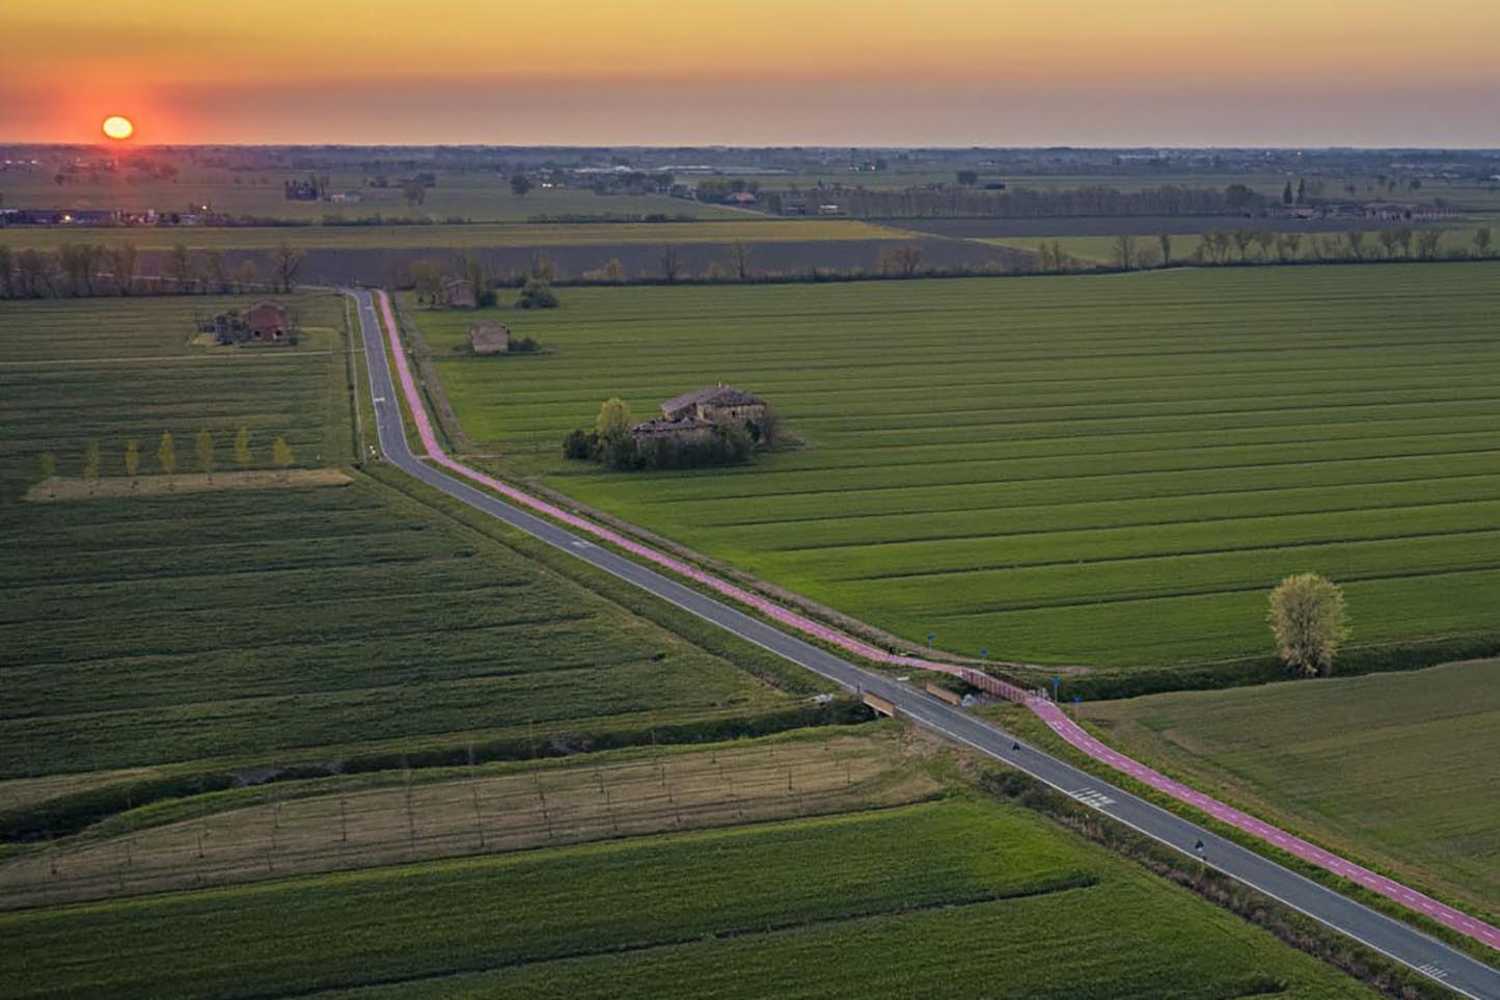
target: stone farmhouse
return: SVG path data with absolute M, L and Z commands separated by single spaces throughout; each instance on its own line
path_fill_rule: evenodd
M 473 309 L 477 308 L 477 298 L 473 284 L 465 279 L 457 278 L 449 278 L 443 282 L 438 297 L 438 304 L 448 308 L 454 308 Z
M 296 344 L 299 330 L 296 321 L 287 306 L 271 300 L 261 300 L 242 312 L 233 310 L 215 315 L 212 319 L 199 321 L 198 327 L 201 332 L 212 333 L 217 345 Z
M 508 352 L 510 348 L 510 330 L 505 324 L 490 322 L 485 322 L 471 326 L 468 333 L 468 339 L 472 352 L 477 355 L 491 355 Z
M 755 426 L 766 416 L 767 405 L 763 399 L 743 390 L 721 383 L 672 398 L 661 404 L 662 415 L 632 427 L 632 435 L 638 442 L 666 437 L 687 441 L 707 438 L 717 423 L 723 421 Z

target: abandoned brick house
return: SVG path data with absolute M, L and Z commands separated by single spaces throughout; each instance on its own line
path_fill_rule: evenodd
M 242 312 L 234 310 L 218 314 L 210 319 L 199 321 L 199 331 L 213 334 L 217 345 L 296 343 L 298 332 L 296 320 L 285 305 L 269 300 L 261 300 Z
M 510 346 L 510 330 L 505 324 L 486 322 L 473 325 L 469 328 L 468 339 L 472 352 L 477 355 L 490 355 L 509 352 Z
M 767 404 L 761 398 L 737 388 L 721 383 L 672 398 L 661 404 L 662 415 L 632 427 L 632 435 L 637 441 L 671 436 L 682 441 L 706 438 L 719 421 L 728 421 L 756 428 L 766 416 Z
M 442 283 L 438 296 L 438 305 L 449 308 L 477 309 L 477 298 L 473 284 L 467 280 L 460 278 L 449 278 Z

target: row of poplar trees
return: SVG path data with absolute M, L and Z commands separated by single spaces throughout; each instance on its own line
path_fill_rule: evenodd
M 194 445 L 197 469 L 211 479 L 217 467 L 217 445 L 213 434 L 205 428 L 196 435 Z M 168 430 L 162 434 L 156 452 L 157 465 L 160 473 L 170 477 L 178 470 L 177 448 L 173 434 Z M 80 466 L 82 479 L 92 483 L 100 479 L 102 470 L 102 449 L 98 440 L 91 440 L 85 447 Z M 233 440 L 234 463 L 243 471 L 255 466 L 255 457 L 248 428 L 241 427 Z M 271 452 L 272 463 L 286 472 L 295 462 L 295 452 L 283 436 L 277 436 L 272 443 Z M 140 472 L 141 448 L 139 439 L 129 439 L 124 443 L 123 466 L 126 476 L 133 478 Z M 50 479 L 57 471 L 57 457 L 49 452 L 40 455 L 39 464 L 43 479 Z

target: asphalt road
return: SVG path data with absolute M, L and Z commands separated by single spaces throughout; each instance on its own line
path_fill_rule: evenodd
M 425 483 L 532 536 L 853 691 L 874 693 L 890 701 L 911 721 L 1027 773 L 1087 805 L 1190 857 L 1201 841 L 1205 863 L 1403 963 L 1463 995 L 1488 1000 L 1500 1000 L 1500 972 L 1403 923 L 1375 911 L 1103 780 L 1025 744 L 1001 729 L 893 678 L 867 670 L 506 502 L 419 459 L 410 449 L 402 427 L 400 401 L 370 292 L 355 291 L 382 453 L 388 462 Z

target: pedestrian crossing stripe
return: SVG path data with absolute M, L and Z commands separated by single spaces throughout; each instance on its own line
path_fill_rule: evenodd
M 1113 804 L 1115 800 L 1096 789 L 1086 787 L 1069 792 L 1071 797 L 1083 804 L 1098 809 L 1102 809 Z
M 1443 980 L 1450 974 L 1439 966 L 1429 963 L 1418 967 L 1418 971 L 1435 979 Z

